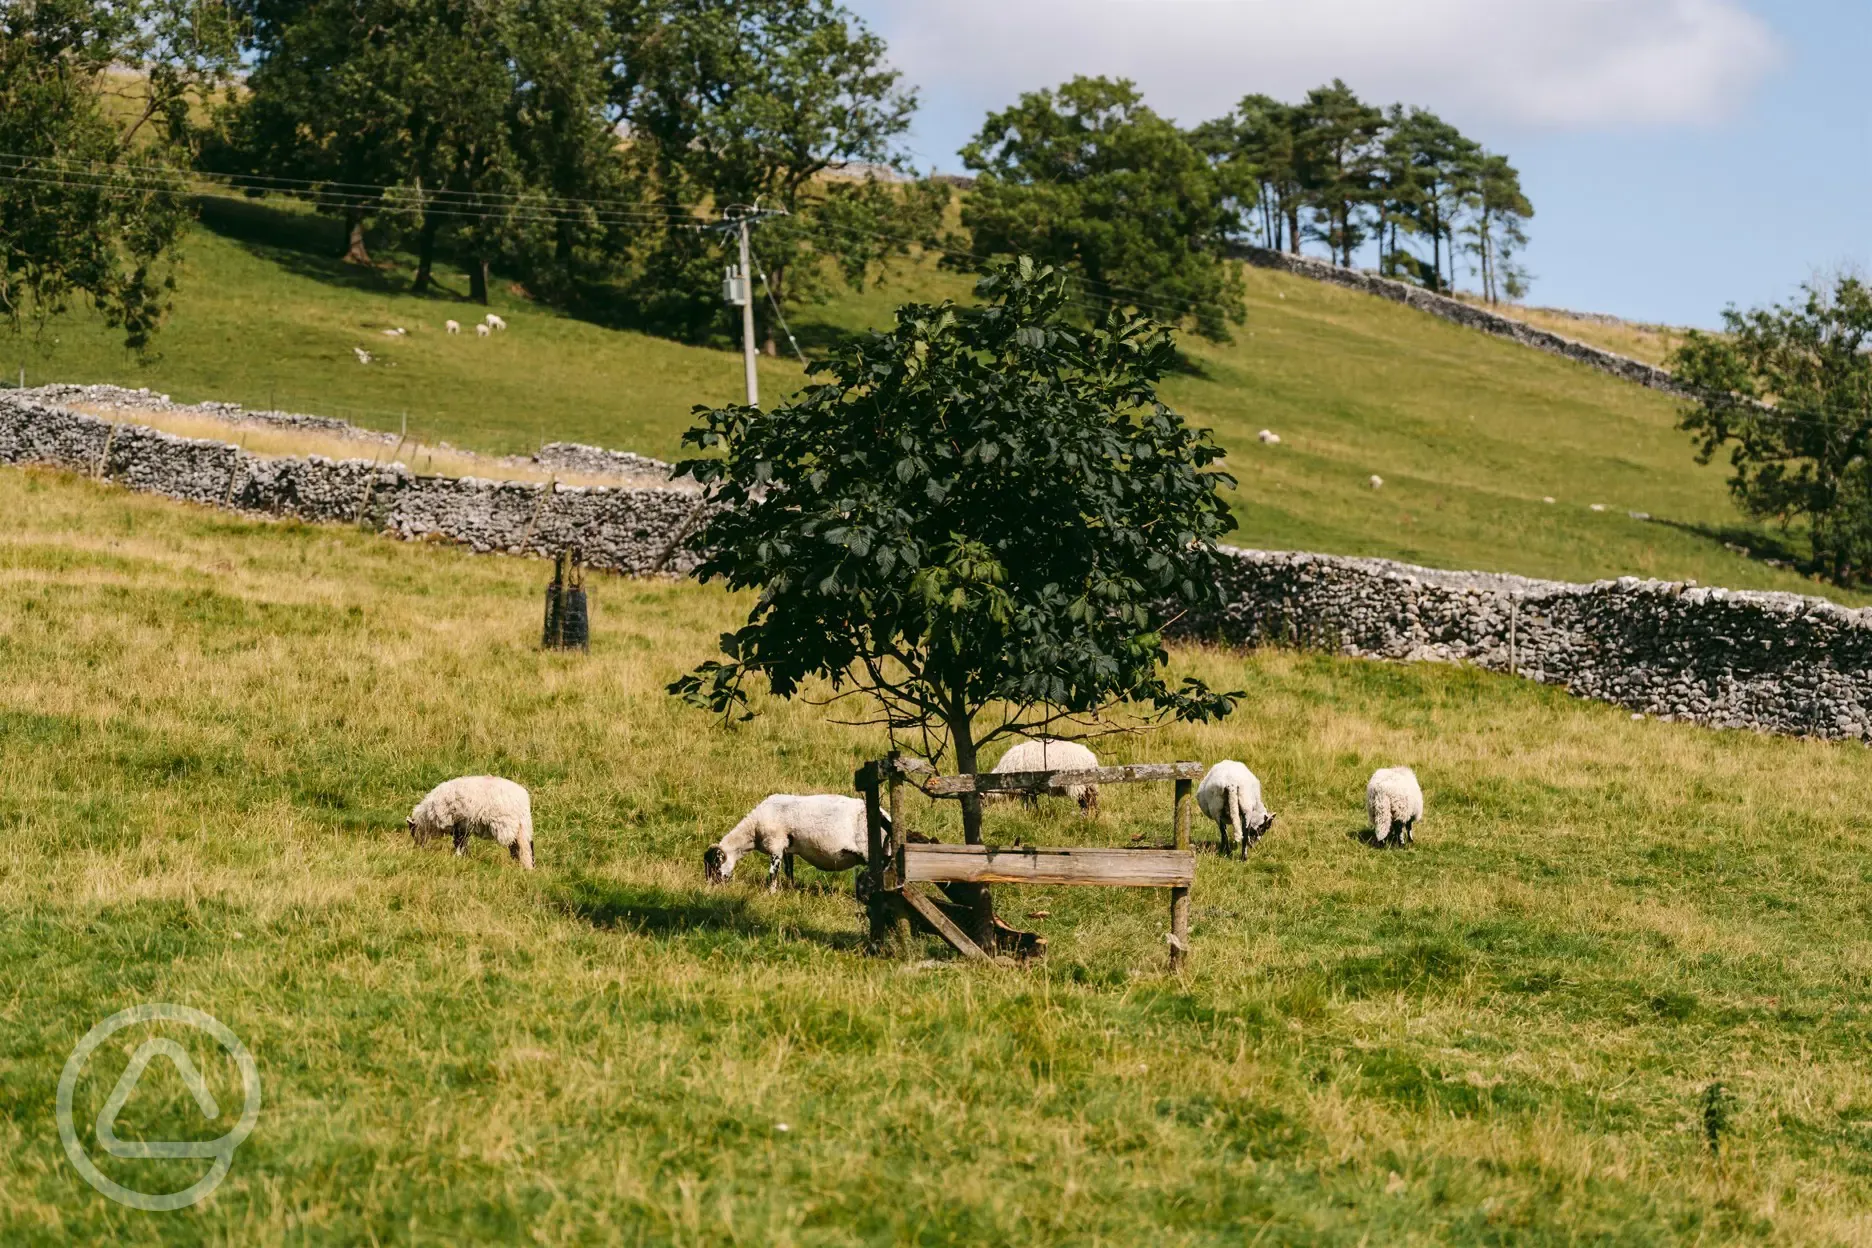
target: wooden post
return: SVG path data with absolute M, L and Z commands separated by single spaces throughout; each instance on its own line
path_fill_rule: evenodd
M 892 908 L 883 888 L 885 849 L 879 798 L 879 768 L 874 761 L 863 765 L 854 775 L 854 785 L 862 795 L 865 803 L 867 830 L 867 862 L 863 872 L 864 902 L 869 918 L 869 937 L 874 949 L 882 947 L 888 935 Z
M 891 766 L 888 781 L 888 803 L 890 830 L 883 838 L 884 857 L 879 869 L 882 887 L 888 891 L 904 887 L 896 872 L 896 858 L 899 847 L 904 844 L 907 830 L 904 820 L 904 802 L 899 752 L 892 751 L 890 757 Z M 903 954 L 909 952 L 912 930 L 909 914 L 900 906 L 893 906 L 887 915 L 890 924 L 889 941 L 893 950 Z
M 1181 971 L 1187 957 L 1190 905 L 1190 887 L 1171 888 L 1170 966 L 1173 971 Z M 1174 848 L 1186 852 L 1190 849 L 1194 781 L 1179 777 L 1175 782 L 1174 813 Z

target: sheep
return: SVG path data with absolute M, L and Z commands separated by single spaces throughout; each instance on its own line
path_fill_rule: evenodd
M 703 856 L 706 882 L 715 886 L 731 878 L 739 858 L 751 852 L 763 852 L 771 860 L 766 882 L 769 891 L 777 891 L 783 863 L 788 882 L 793 874 L 792 858 L 797 855 L 822 871 L 839 872 L 868 862 L 868 836 L 865 801 L 850 796 L 773 794 L 762 800 L 720 840 L 706 849 Z M 885 829 L 890 827 L 888 815 L 883 816 Z
M 1245 860 L 1248 849 L 1262 838 L 1274 823 L 1276 816 L 1263 806 L 1261 782 L 1245 764 L 1231 760 L 1224 760 L 1211 767 L 1197 787 L 1196 801 L 1203 814 L 1217 824 L 1220 834 L 1218 852 L 1225 857 L 1230 856 L 1231 838 L 1239 847 L 1240 856 Z
M 1384 483 L 1382 477 L 1376 474 L 1372 474 L 1369 478 L 1369 487 L 1374 490 L 1381 489 Z
M 456 856 L 465 856 L 470 835 L 484 837 L 507 848 L 511 857 L 527 870 L 534 869 L 533 832 L 529 794 L 523 786 L 503 778 L 483 775 L 463 777 L 443 782 L 431 790 L 413 810 L 405 824 L 415 844 L 423 847 L 433 835 L 450 833 Z
M 353 349 L 356 360 L 362 365 L 367 365 L 371 363 L 374 357 L 371 352 L 359 347 L 354 347 Z
M 489 326 L 485 323 L 477 323 L 475 327 L 475 331 L 478 337 L 488 337 L 491 331 Z
M 503 318 L 491 312 L 486 315 L 484 323 L 491 329 L 504 331 L 508 326 Z
M 1424 800 L 1422 790 L 1414 773 L 1408 766 L 1375 770 L 1367 784 L 1367 810 L 1374 841 L 1382 845 L 1395 833 L 1398 845 L 1414 844 L 1414 824 L 1424 817 Z
M 1263 429 L 1257 435 L 1259 439 L 1263 444 L 1272 445 L 1278 445 L 1282 442 L 1280 436 L 1267 429 Z
M 1061 770 L 1097 770 L 1099 763 L 1094 752 L 1080 743 L 1048 739 L 1022 740 L 1009 748 L 995 765 L 991 774 Z M 1070 797 L 1078 802 L 1084 815 L 1097 814 L 1098 788 L 1096 784 L 1081 784 L 1049 789 L 1049 795 Z M 1028 795 L 1026 801 L 1037 802 L 1036 796 Z
M 394 337 L 401 337 L 406 335 L 407 331 L 402 327 L 395 327 L 382 330 L 383 336 Z
M 445 332 L 450 335 L 458 335 L 461 331 L 461 326 L 459 322 L 452 319 L 445 320 Z

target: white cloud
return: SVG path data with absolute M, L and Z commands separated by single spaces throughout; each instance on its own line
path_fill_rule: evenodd
M 1764 22 L 1731 0 L 848 0 L 890 43 L 893 59 L 933 105 L 980 115 L 1029 91 L 1083 73 L 1134 78 L 1157 109 L 1188 124 L 1221 113 L 1249 91 L 1295 100 L 1308 88 L 1340 76 L 1368 99 L 1420 104 L 1477 127 L 1572 129 L 1694 124 L 1717 120 L 1735 110 L 1782 60 L 1782 46 Z

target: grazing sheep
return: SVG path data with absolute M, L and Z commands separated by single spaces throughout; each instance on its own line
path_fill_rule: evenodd
M 1100 767 L 1096 755 L 1081 743 L 1048 739 L 1022 740 L 1010 747 L 995 765 L 991 774 L 1061 770 L 1094 770 Z M 1084 814 L 1091 815 L 1097 813 L 1098 787 L 1094 784 L 1064 786 L 1048 790 L 1050 795 L 1069 797 L 1078 802 Z M 1030 795 L 1025 799 L 1035 803 L 1038 798 Z
M 475 330 L 478 337 L 488 337 L 491 331 L 489 326 L 485 323 L 476 323 Z
M 405 824 L 417 846 L 425 845 L 432 836 L 450 833 L 456 856 L 464 856 L 470 835 L 488 838 L 507 848 L 512 858 L 528 871 L 534 868 L 533 833 L 529 794 L 525 788 L 509 780 L 492 776 L 469 776 L 446 781 L 432 789 L 414 809 Z
M 1369 487 L 1375 490 L 1382 488 L 1384 483 L 1382 477 L 1376 474 L 1369 476 Z
M 486 315 L 484 323 L 493 330 L 505 330 L 507 326 L 503 318 L 491 312 Z
M 1590 504 L 1589 509 L 1594 512 L 1604 512 L 1606 509 L 1606 505 L 1600 503 Z
M 1383 844 L 1396 833 L 1398 845 L 1414 843 L 1414 824 L 1424 816 L 1424 800 L 1422 791 L 1414 772 L 1407 767 L 1377 769 L 1367 783 L 1367 810 L 1375 843 Z
M 1266 429 L 1262 429 L 1257 435 L 1259 439 L 1263 444 L 1272 445 L 1278 445 L 1282 442 L 1280 436 Z
M 773 794 L 763 800 L 715 844 L 704 850 L 705 877 L 711 885 L 725 883 L 732 875 L 739 858 L 753 851 L 769 855 L 768 891 L 777 890 L 783 863 L 787 880 L 792 881 L 792 859 L 796 854 L 821 871 L 836 872 L 862 865 L 868 860 L 868 835 L 864 800 L 847 796 Z M 890 819 L 884 815 L 886 829 Z
M 1261 783 L 1247 765 L 1232 760 L 1225 760 L 1213 766 L 1202 779 L 1196 793 L 1197 804 L 1204 815 L 1216 823 L 1220 832 L 1219 853 L 1225 857 L 1230 855 L 1232 838 L 1244 860 L 1249 848 L 1260 840 L 1272 826 L 1276 817 L 1263 806 Z
M 353 350 L 358 362 L 362 365 L 368 365 L 374 358 L 371 352 L 359 347 L 354 347 Z
M 445 333 L 452 335 L 458 335 L 461 331 L 461 326 L 459 322 L 452 319 L 445 320 Z
M 401 337 L 406 335 L 407 331 L 402 327 L 396 327 L 380 331 L 384 336 L 393 337 Z

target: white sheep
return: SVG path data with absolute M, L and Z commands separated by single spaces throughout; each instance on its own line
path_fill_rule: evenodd
M 525 788 L 510 780 L 492 776 L 469 776 L 446 781 L 432 789 L 413 810 L 405 824 L 417 846 L 425 845 L 431 837 L 448 832 L 452 837 L 455 855 L 465 855 L 469 836 L 485 837 L 508 849 L 510 856 L 528 871 L 534 868 L 533 833 L 529 794 Z
M 1376 474 L 1369 476 L 1369 485 L 1373 490 L 1382 489 L 1384 482 L 1382 477 Z
M 1263 429 L 1257 435 L 1259 439 L 1263 444 L 1272 445 L 1278 445 L 1282 442 L 1280 436 L 1267 429 Z
M 485 323 L 476 323 L 475 330 L 478 337 L 488 337 L 491 331 L 489 326 Z
M 1424 796 L 1414 772 L 1408 766 L 1375 770 L 1367 784 L 1367 811 L 1375 843 L 1383 844 L 1395 833 L 1398 845 L 1414 843 L 1414 824 L 1424 817 Z
M 357 361 L 362 365 L 368 365 L 374 358 L 371 352 L 359 347 L 354 347 L 353 350 Z
M 445 332 L 450 335 L 458 335 L 461 331 L 461 326 L 459 322 L 452 319 L 445 320 Z
M 1216 823 L 1220 833 L 1219 852 L 1225 857 L 1230 856 L 1232 839 L 1244 860 L 1249 848 L 1260 840 L 1272 826 L 1276 817 L 1264 807 L 1260 781 L 1244 763 L 1225 759 L 1210 768 L 1199 784 L 1196 795 L 1197 805 L 1204 815 Z
M 493 330 L 505 330 L 507 325 L 503 318 L 491 312 L 486 315 L 484 323 Z
M 405 336 L 407 332 L 405 328 L 401 327 L 383 329 L 381 332 L 384 336 L 393 337 L 401 337 Z
M 766 883 L 769 891 L 777 890 L 783 863 L 787 880 L 792 880 L 792 859 L 796 854 L 821 871 L 838 872 L 862 865 L 869 859 L 865 801 L 850 796 L 773 794 L 763 800 L 716 843 L 708 847 L 703 854 L 705 877 L 710 884 L 725 883 L 732 875 L 739 858 L 751 852 L 765 853 L 771 859 Z
M 1097 757 L 1088 747 L 1076 742 L 1047 739 L 1022 740 L 1010 747 L 992 769 L 992 774 L 1062 770 L 1095 770 L 1100 766 Z M 1049 789 L 1049 795 L 1069 797 L 1078 802 L 1083 812 L 1089 815 L 1097 813 L 1098 786 L 1094 784 L 1081 784 Z M 1029 795 L 1027 801 L 1037 801 L 1036 797 Z

